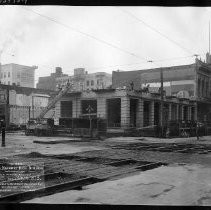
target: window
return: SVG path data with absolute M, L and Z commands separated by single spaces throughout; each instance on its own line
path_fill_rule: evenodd
M 89 86 L 89 81 L 85 82 L 87 83 L 87 86 Z
M 17 78 L 20 78 L 20 72 L 17 73 Z
M 17 86 L 20 86 L 20 82 L 17 82 Z
M 1 73 L 1 78 L 3 78 L 3 73 Z
M 10 77 L 10 72 L 8 72 L 8 77 Z
M 10 81 L 8 81 L 8 85 L 10 85 Z
M 4 72 L 4 78 L 6 78 L 6 72 Z
M 72 117 L 72 101 L 62 101 L 60 102 L 61 106 L 61 110 L 60 113 L 62 118 L 64 118 L 67 117 L 65 118 Z
M 91 81 L 91 86 L 95 85 L 94 84 L 94 81 L 92 79 Z
M 97 100 L 82 100 L 81 103 L 81 108 L 82 114 L 96 114 L 97 112 Z

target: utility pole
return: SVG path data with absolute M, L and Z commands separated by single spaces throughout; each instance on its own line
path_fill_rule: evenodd
M 93 108 L 89 105 L 87 109 L 85 110 L 87 110 L 89 114 L 90 128 L 89 126 L 90 133 L 90 137 L 92 137 L 92 122 L 91 113 L 93 110 Z
M 164 125 L 163 120 L 163 113 L 164 115 L 163 111 L 164 101 L 163 86 L 163 70 L 164 69 L 160 68 L 160 77 L 161 85 L 160 89 L 161 93 L 161 111 L 160 115 L 161 119 L 160 118 L 161 132 L 161 137 L 163 137 L 163 123 Z
M 32 114 L 34 120 L 34 98 L 32 94 Z
M 31 109 L 30 105 L 28 110 L 30 111 L 28 111 L 29 121 L 31 117 L 30 115 Z
M 210 20 L 209 22 L 209 56 L 210 54 Z
M 0 146 L 5 147 L 5 132 L 6 128 L 9 124 L 10 116 L 9 117 L 10 112 L 9 107 L 9 89 L 7 89 L 6 92 L 6 96 L 5 111 L 5 117 L 2 123 L 1 122 L 2 141 L 2 145 Z M 0 50 L 0 73 L 2 69 L 1 58 L 2 54 L 6 52 L 4 52 L 4 46 L 3 49 Z M 13 56 L 15 55 L 7 53 L 6 54 Z
M 161 109 L 160 114 L 160 123 L 161 133 L 161 137 L 163 137 L 164 124 L 163 120 L 164 122 L 164 108 L 163 110 L 164 106 L 164 98 L 163 83 L 163 69 L 164 68 L 160 67 L 160 80 L 161 84 L 160 89 L 161 98 L 161 102 L 160 106 L 161 104 L 160 111 Z M 154 61 L 150 60 L 146 62 L 153 63 L 153 62 Z

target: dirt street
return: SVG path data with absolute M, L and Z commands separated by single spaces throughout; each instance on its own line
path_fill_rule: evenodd
M 44 162 L 45 166 L 45 173 L 61 173 L 72 176 L 73 174 L 82 177 L 93 177 L 98 180 L 85 185 L 78 189 L 67 190 L 62 192 L 56 192 L 50 195 L 34 198 L 24 201 L 24 203 L 87 203 L 110 204 L 133 204 L 168 205 L 211 205 L 211 138 L 210 136 L 204 137 L 198 142 L 195 138 L 181 139 L 163 139 L 136 137 L 121 137 L 102 140 L 82 140 L 78 138 L 60 137 L 40 137 L 26 136 L 20 132 L 6 134 L 6 148 L 0 148 L 0 153 L 1 159 L 9 159 L 28 160 L 38 162 Z M 29 154 L 38 154 L 41 156 L 33 157 Z

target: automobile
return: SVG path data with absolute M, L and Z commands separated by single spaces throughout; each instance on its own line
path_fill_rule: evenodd
M 45 135 L 49 135 L 49 136 L 53 134 L 54 123 L 53 119 L 46 119 L 42 118 L 44 119 L 30 119 L 27 124 L 26 127 L 25 131 L 25 135 L 29 135 L 31 134 L 37 136 Z
M 7 130 L 12 131 L 16 131 L 20 129 L 19 125 L 18 125 L 14 123 L 10 123 L 7 129 Z
M 34 132 L 36 125 L 36 119 L 30 119 L 26 125 L 25 134 L 25 135 L 29 136 L 27 135 L 34 134 Z
M 26 128 L 26 124 L 20 124 L 19 128 L 20 126 L 20 130 L 25 130 Z

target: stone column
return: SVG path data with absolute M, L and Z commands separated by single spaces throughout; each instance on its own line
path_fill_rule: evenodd
M 74 118 L 78 118 L 81 114 L 81 100 L 77 98 L 74 98 L 72 101 L 72 115 Z
M 97 101 L 97 117 L 104 118 L 105 120 L 106 116 L 106 99 L 104 98 L 98 98 Z
M 121 127 L 129 127 L 130 125 L 130 99 L 127 97 L 122 97 L 121 100 Z
M 142 99 L 138 99 L 137 107 L 136 118 L 137 119 L 136 124 L 137 128 L 143 127 L 143 100 Z
M 184 120 L 184 105 L 181 105 L 181 120 Z
M 54 120 L 54 124 L 57 125 L 59 124 L 59 119 L 61 116 L 61 103 L 59 100 L 55 105 L 55 113 Z
M 177 120 L 181 120 L 181 108 L 179 104 L 177 104 Z
M 179 104 L 176 104 L 176 120 L 179 120 Z
M 188 106 L 188 120 L 191 120 L 191 106 Z
M 151 101 L 150 104 L 150 108 L 149 112 L 150 110 L 149 117 L 149 123 L 150 125 L 154 125 L 154 101 Z

